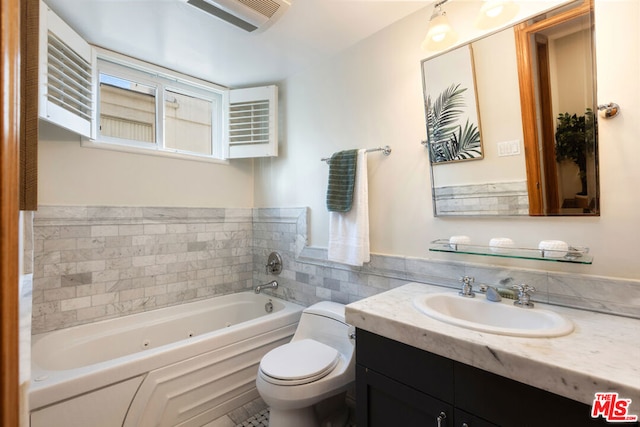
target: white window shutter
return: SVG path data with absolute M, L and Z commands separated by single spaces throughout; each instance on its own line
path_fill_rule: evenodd
M 93 88 L 95 55 L 92 47 L 41 1 L 40 5 L 39 76 L 39 117 L 84 136 L 91 137 L 94 120 L 95 105 Z
M 276 85 L 261 87 L 229 90 L 229 105 L 227 117 L 227 141 L 225 157 L 231 159 L 257 157 L 270 157 L 277 156 L 278 142 L 277 110 L 278 90 Z

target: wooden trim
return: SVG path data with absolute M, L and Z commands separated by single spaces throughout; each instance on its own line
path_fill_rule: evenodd
M 21 76 L 22 81 L 21 88 L 21 124 L 20 147 L 20 210 L 37 210 L 37 165 L 38 143 L 38 90 L 39 18 L 39 0 L 21 0 L 21 53 L 22 57 Z
M 593 6 L 593 0 L 584 0 L 581 4 L 566 11 L 531 24 L 523 23 L 515 26 L 515 36 L 517 56 L 521 107 L 522 112 L 524 145 L 526 164 L 528 193 L 529 197 L 529 214 L 533 216 L 545 215 L 542 188 L 538 127 L 537 126 L 538 121 L 536 107 L 536 90 L 533 73 L 532 60 L 531 36 L 536 32 L 575 18 L 591 13 Z
M 523 129 L 523 133 L 527 179 L 527 184 L 529 200 L 529 215 L 544 215 L 543 208 L 539 154 L 538 147 L 538 134 L 536 116 L 535 86 L 532 72 L 531 57 L 531 50 L 527 25 L 523 23 L 515 26 L 516 48 L 518 64 L 519 84 Z
M 0 48 L 2 53 L 0 63 L 0 230 L 0 425 L 7 427 L 14 427 L 19 425 L 19 338 L 18 334 L 19 310 L 19 276 L 18 257 L 19 177 L 20 91 L 20 0 L 2 0 L 0 4 Z
M 546 35 L 542 40 L 536 40 L 537 51 L 538 73 L 541 118 L 542 126 L 542 171 L 544 178 L 543 186 L 544 190 L 545 210 L 546 214 L 559 214 L 559 192 L 557 170 L 557 165 L 555 151 L 555 122 L 552 111 L 549 54 L 549 47 Z
M 534 33 L 565 22 L 591 13 L 593 9 L 593 0 L 584 0 L 581 4 L 566 11 L 537 22 L 526 26 L 527 32 Z

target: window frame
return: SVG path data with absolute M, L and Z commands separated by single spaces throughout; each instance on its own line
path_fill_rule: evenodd
M 227 135 L 225 127 L 228 106 L 229 92 L 227 88 L 132 58 L 95 47 L 96 51 L 96 59 L 94 71 L 94 82 L 96 99 L 95 122 L 91 138 L 83 138 L 81 142 L 82 146 L 178 158 L 219 163 L 228 163 L 225 153 L 224 146 Z M 104 74 L 153 87 L 156 93 L 155 100 L 156 121 L 155 126 L 155 142 L 146 142 L 106 136 L 100 134 L 100 88 L 99 75 Z M 211 155 L 191 151 L 165 147 L 165 133 L 166 119 L 165 114 L 166 91 L 173 92 L 211 102 Z

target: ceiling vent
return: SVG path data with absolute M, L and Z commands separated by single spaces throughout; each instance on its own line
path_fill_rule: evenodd
M 287 10 L 290 5 L 289 0 L 187 0 L 187 3 L 207 13 L 236 26 L 248 32 L 261 31 L 269 27 L 274 22 Z

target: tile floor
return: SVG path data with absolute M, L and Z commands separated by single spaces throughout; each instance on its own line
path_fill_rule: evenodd
M 240 424 L 235 427 L 269 427 L 269 409 L 267 408 L 252 416 L 247 419 Z
M 269 427 L 269 409 L 262 399 L 258 398 L 218 419 L 203 427 Z M 347 427 L 356 427 L 354 413 L 352 404 L 350 404 L 350 419 Z

